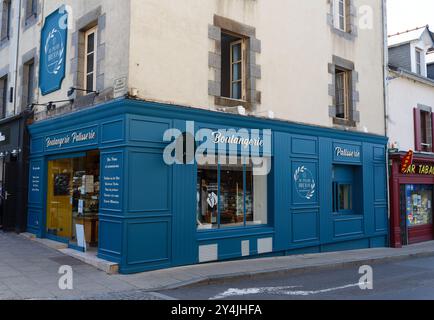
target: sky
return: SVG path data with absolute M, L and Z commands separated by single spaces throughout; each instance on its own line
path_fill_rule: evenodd
M 418 27 L 429 25 L 431 30 L 434 31 L 434 0 L 387 0 L 388 22 L 388 35 L 393 34 Z

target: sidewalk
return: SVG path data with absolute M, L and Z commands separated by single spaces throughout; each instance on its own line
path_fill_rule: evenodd
M 382 248 L 332 253 L 328 253 L 224 262 L 182 267 L 131 275 L 109 275 L 80 261 L 65 255 L 57 249 L 50 248 L 21 236 L 13 234 L 5 234 L 0 232 L 0 299 L 91 299 L 97 297 L 115 297 L 123 298 L 161 299 L 165 297 L 151 292 L 166 289 L 172 289 L 193 284 L 226 281 L 241 277 L 253 277 L 273 273 L 299 273 L 355 266 L 408 259 L 416 257 L 434 256 L 434 242 L 430 242 L 406 247 L 401 249 Z M 59 277 L 58 270 L 61 265 L 70 265 L 74 272 L 74 291 L 63 291 L 58 288 Z M 128 295 L 129 291 L 135 295 Z

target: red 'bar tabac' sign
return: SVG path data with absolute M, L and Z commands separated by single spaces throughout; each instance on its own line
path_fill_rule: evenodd
M 434 175 L 434 165 L 419 164 L 417 165 L 413 164 L 413 159 L 414 155 L 413 151 L 410 150 L 403 159 L 401 165 L 401 173 L 404 174 L 409 174 L 430 175 Z

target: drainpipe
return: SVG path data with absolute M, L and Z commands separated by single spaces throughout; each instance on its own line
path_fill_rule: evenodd
M 384 78 L 383 82 L 384 88 L 384 116 L 385 134 L 387 138 L 389 135 L 389 128 L 388 124 L 389 118 L 389 97 L 388 93 L 389 89 L 388 82 L 388 72 L 389 74 L 388 62 L 389 58 L 388 53 L 388 38 L 387 9 L 387 0 L 382 0 L 383 34 L 383 68 Z M 388 223 L 389 235 L 388 242 L 390 246 L 392 228 L 390 223 L 391 221 L 391 194 L 392 190 L 390 190 L 390 177 L 389 154 L 389 143 L 387 144 L 385 157 L 386 163 L 386 174 L 387 182 L 386 180 L 388 211 Z
M 18 74 L 19 64 L 18 66 L 19 60 L 20 43 L 21 31 L 21 22 L 22 4 L 22 0 L 19 0 L 18 15 L 17 39 L 16 51 L 15 66 L 15 76 L 14 97 L 14 116 L 17 115 L 17 108 L 18 110 L 17 102 Z

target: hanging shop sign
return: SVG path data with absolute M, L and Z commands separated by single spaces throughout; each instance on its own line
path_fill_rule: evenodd
M 66 54 L 67 48 L 67 41 L 68 29 L 67 24 L 68 14 L 64 7 L 61 7 L 46 18 L 44 26 L 41 31 L 40 68 L 40 87 L 42 95 L 46 95 L 60 89 L 62 82 L 65 77 Z

